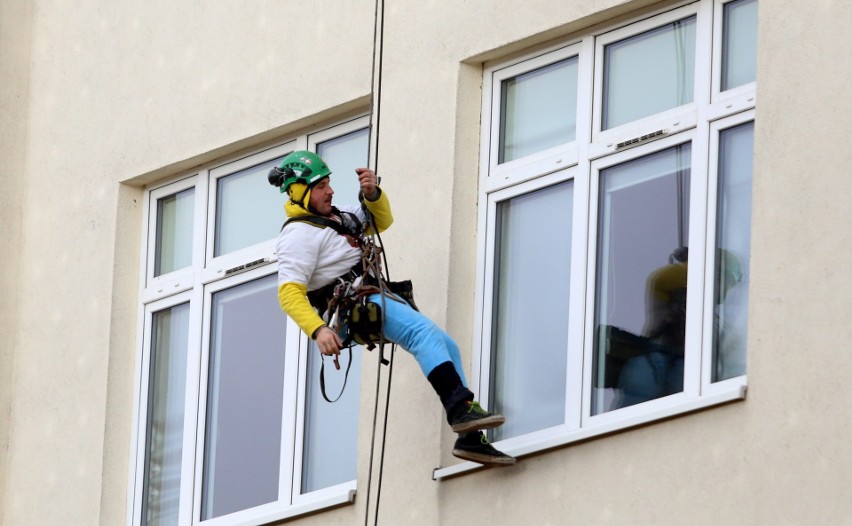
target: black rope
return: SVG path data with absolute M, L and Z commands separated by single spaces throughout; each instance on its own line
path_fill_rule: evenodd
M 380 118 L 384 21 L 384 0 L 376 0 L 374 18 L 373 51 L 371 81 L 370 112 L 370 148 L 368 148 L 368 166 L 372 166 L 374 173 L 378 173 Z M 365 519 L 364 524 L 368 525 L 370 513 L 370 497 L 371 493 L 379 397 L 381 385 L 381 370 L 384 357 L 385 340 L 384 340 L 386 281 L 382 279 L 383 270 L 389 282 L 389 271 L 382 241 L 379 232 L 372 215 L 362 201 L 362 207 L 371 230 L 371 237 L 375 234 L 384 264 L 382 269 L 371 268 L 378 281 L 382 304 L 382 328 L 379 345 L 376 382 L 376 388 L 368 473 Z M 374 526 L 378 525 L 378 519 L 383 473 L 391 381 L 393 369 L 394 345 L 392 345 L 388 374 L 388 386 L 383 423 L 382 439 L 374 517 Z M 371 258 L 371 263 L 375 267 L 375 258 Z

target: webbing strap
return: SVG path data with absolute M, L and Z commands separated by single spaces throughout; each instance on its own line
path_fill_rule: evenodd
M 348 364 L 345 372 L 343 384 L 339 393 L 333 400 L 328 397 L 325 384 L 324 369 L 325 361 L 322 354 L 320 354 L 321 358 L 321 363 L 319 381 L 322 395 L 325 400 L 330 403 L 333 403 L 339 400 L 344 392 L 352 364 L 352 352 L 351 347 L 347 347 L 349 354 Z
M 336 231 L 338 234 L 355 238 L 359 238 L 363 232 L 363 225 L 356 215 L 349 212 L 341 211 L 335 207 L 332 207 L 332 213 L 340 217 L 340 222 L 325 216 L 313 215 L 308 215 L 296 216 L 288 218 L 282 226 L 281 231 L 292 222 L 303 222 L 310 223 L 321 228 L 329 227 Z M 348 217 L 354 225 L 354 229 L 348 228 L 343 222 L 343 217 Z

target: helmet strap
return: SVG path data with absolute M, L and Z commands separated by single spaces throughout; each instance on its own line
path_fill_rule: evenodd
M 309 203 L 308 197 L 313 185 L 306 188 L 300 200 L 295 200 L 291 193 L 289 199 L 292 204 L 299 206 L 305 210 L 309 212 L 318 215 L 322 215 Z

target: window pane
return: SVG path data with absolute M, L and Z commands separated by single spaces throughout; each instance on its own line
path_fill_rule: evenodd
M 213 294 L 212 304 L 209 372 L 202 505 L 202 519 L 208 519 L 278 500 L 279 484 L 286 319 L 277 302 L 277 275 L 272 275 Z
M 604 57 L 603 104 L 603 129 L 607 129 L 691 102 L 694 90 L 695 42 L 696 18 L 693 16 L 605 46 Z
M 578 57 L 573 57 L 503 81 L 502 90 L 499 157 L 497 162 L 502 163 L 575 140 L 576 126 Z
M 592 412 L 597 414 L 682 391 L 685 322 L 690 172 L 690 146 L 682 145 L 601 171 L 600 182 L 596 298 L 596 327 L 593 371 L 594 385 Z
M 320 369 L 323 358 L 313 343 L 309 346 L 307 390 L 305 414 L 304 445 L 301 492 L 306 493 L 357 479 L 357 456 L 359 403 L 362 348 L 356 346 L 351 353 L 352 365 L 343 393 L 335 403 L 328 403 L 322 396 L 319 383 Z M 341 371 L 334 370 L 332 359 L 325 357 L 325 383 L 327 396 L 333 401 L 342 391 L 349 352 L 343 352 L 340 357 Z
M 360 186 L 355 172 L 355 168 L 366 167 L 369 144 L 369 130 L 365 128 L 331 140 L 319 143 L 317 147 L 317 153 L 323 159 L 333 172 L 331 178 L 334 195 L 333 199 L 336 206 L 357 204 Z
M 194 187 L 158 200 L 157 205 L 157 217 L 155 263 L 154 276 L 158 276 L 189 266 L 192 261 L 192 247 L 194 204 Z
M 724 5 L 722 51 L 722 91 L 729 89 L 754 81 L 756 74 L 757 23 L 757 0 L 738 0 Z
M 511 199 L 498 205 L 494 316 L 492 324 L 492 370 L 490 408 L 507 416 L 506 424 L 494 431 L 493 438 L 497 441 L 564 423 L 565 405 L 570 274 L 572 232 L 573 182 L 564 183 Z
M 219 256 L 267 240 L 275 238 L 285 218 L 283 207 L 286 199 L 285 195 L 270 187 L 267 178 L 268 170 L 281 162 L 282 157 L 234 173 L 219 179 L 217 183 L 217 204 L 214 246 L 214 255 Z
M 748 308 L 751 219 L 753 139 L 754 123 L 748 123 L 723 131 L 720 136 L 719 170 L 717 220 L 714 334 L 714 382 L 746 373 L 747 312 Z
M 189 326 L 189 304 L 183 304 L 153 314 L 149 371 L 148 415 L 146 433 L 146 454 L 142 511 L 143 524 L 154 526 L 176 525 L 178 521 L 183 437 L 185 393 L 187 366 L 186 362 Z

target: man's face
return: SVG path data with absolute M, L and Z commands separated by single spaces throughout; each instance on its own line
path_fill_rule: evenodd
M 322 215 L 328 215 L 331 213 L 333 190 L 330 184 L 329 178 L 325 177 L 312 187 L 309 203 L 312 208 Z

